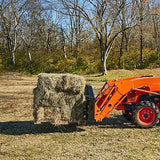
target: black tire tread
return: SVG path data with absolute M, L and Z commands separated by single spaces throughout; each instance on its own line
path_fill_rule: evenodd
M 156 105 L 152 102 L 146 101 L 141 101 L 134 109 L 132 113 L 132 117 L 133 125 L 134 123 L 137 127 L 144 128 L 151 128 L 155 126 L 155 125 L 159 123 L 159 110 Z M 156 116 L 155 121 L 151 124 L 147 126 L 146 124 L 145 126 L 140 123 L 139 122 L 137 119 L 137 114 L 139 110 L 140 109 L 144 107 L 147 107 L 145 106 L 151 107 L 155 112 Z
M 132 119 L 131 116 L 130 118 L 126 112 L 126 111 L 125 109 L 123 113 L 122 111 L 122 113 L 126 120 L 127 119 L 129 121 L 133 120 Z

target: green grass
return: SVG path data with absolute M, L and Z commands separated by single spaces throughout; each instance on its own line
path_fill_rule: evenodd
M 147 69 L 139 70 L 141 69 L 137 70 L 139 69 L 133 70 L 109 70 L 107 73 L 107 75 L 95 74 L 91 75 L 87 75 L 85 76 L 87 80 L 92 81 L 105 81 L 113 79 L 120 79 L 129 77 L 140 76 L 151 75 L 160 76 L 160 68 L 156 68 L 158 69 Z

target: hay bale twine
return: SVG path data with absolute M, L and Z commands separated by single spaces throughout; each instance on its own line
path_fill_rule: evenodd
M 71 122 L 79 122 L 83 121 L 83 117 L 85 105 L 86 104 L 85 95 L 85 87 L 86 83 L 84 77 L 76 75 L 68 74 L 52 74 L 42 73 L 38 75 L 38 80 L 37 87 L 33 90 L 34 96 L 33 114 L 34 120 L 35 123 L 48 122 L 50 122 L 56 124 L 65 124 Z

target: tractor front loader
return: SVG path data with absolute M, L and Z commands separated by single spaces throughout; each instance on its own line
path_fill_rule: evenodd
M 123 111 L 123 114 L 127 119 L 132 121 L 137 127 L 146 128 L 150 128 L 154 126 L 158 123 L 159 123 L 160 99 L 160 77 L 147 76 L 144 76 L 140 77 L 133 77 L 129 78 L 121 79 L 110 80 L 106 82 L 98 94 L 95 98 L 94 109 L 91 108 L 93 107 L 88 108 L 88 109 L 90 113 L 86 116 L 89 117 L 93 112 L 94 118 L 97 122 L 101 121 L 106 117 L 108 118 L 110 115 L 115 109 Z M 89 94 L 92 96 L 89 96 L 93 98 L 92 90 L 89 87 Z

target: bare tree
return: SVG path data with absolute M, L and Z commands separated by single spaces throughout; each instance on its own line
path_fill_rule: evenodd
M 20 22 L 20 20 L 24 12 L 23 13 L 23 8 L 26 3 L 26 1 L 21 1 L 19 4 L 19 1 L 15 0 L 11 0 L 7 1 L 3 0 L 0 7 L 0 12 L 1 22 L 5 37 L 7 41 L 9 52 L 10 50 L 11 56 L 11 62 L 12 66 L 15 66 L 15 53 L 16 49 L 20 46 L 18 42 L 18 26 Z
M 106 73 L 107 75 L 106 61 L 108 56 L 110 52 L 115 39 L 121 32 L 126 30 L 131 27 L 126 26 L 125 28 L 116 30 L 115 26 L 116 24 L 117 18 L 125 4 L 124 1 L 121 3 L 116 0 L 111 1 L 109 0 L 100 0 L 102 1 L 97 0 L 91 1 L 92 0 L 87 0 L 85 1 L 86 5 L 85 6 L 87 7 L 81 7 L 81 5 L 77 4 L 72 0 L 59 0 L 64 4 L 70 8 L 79 11 L 83 17 L 84 18 L 88 21 L 91 27 L 95 34 L 97 39 L 98 39 L 101 52 L 101 62 L 104 76 Z
M 143 0 L 140 0 L 139 8 L 140 20 L 140 57 L 141 65 L 141 69 L 143 69 L 143 11 L 144 9 L 143 4 Z
M 144 12 L 146 4 L 148 3 L 148 0 L 136 0 L 136 1 L 138 8 L 139 12 L 138 15 L 140 26 L 139 24 L 140 34 L 140 67 L 142 70 L 144 66 L 143 65 L 143 38 L 144 40 L 143 33 L 143 25 L 145 24 L 143 24 L 145 16 L 146 16 Z
M 123 67 L 122 66 L 121 62 L 121 58 L 123 54 L 123 50 L 125 50 L 127 53 L 129 50 L 129 44 L 131 35 L 131 31 L 134 29 L 131 27 L 137 24 L 138 24 L 136 17 L 137 11 L 135 0 L 127 1 L 127 2 L 124 0 L 119 0 L 122 1 L 120 2 L 125 4 L 124 7 L 123 7 L 118 19 L 119 19 L 118 22 L 117 26 L 121 25 L 120 26 L 121 31 L 122 30 L 121 34 L 120 49 L 119 64 L 119 68 Z M 125 29 L 127 25 L 128 27 L 128 28 L 126 31 Z M 129 27 L 130 25 L 130 29 Z
M 27 9 L 25 15 L 23 15 L 23 17 L 19 25 L 19 34 L 23 42 L 27 49 L 28 58 L 29 60 L 30 66 L 32 66 L 32 61 L 31 50 L 30 52 L 34 38 L 35 32 L 35 24 L 33 19 L 34 15 L 33 3 L 27 3 L 26 6 Z
M 159 29 L 160 29 L 158 24 L 160 23 L 160 2 L 159 4 L 157 3 L 156 5 L 155 0 L 153 0 L 151 4 L 150 11 L 150 12 L 152 19 L 154 31 L 153 38 L 154 36 L 155 46 L 157 57 L 158 61 L 159 59 L 159 52 L 160 38 L 159 40 L 160 36 L 159 37 L 160 32 Z
M 124 6 L 122 9 L 121 16 L 122 14 L 121 21 L 121 29 L 123 30 L 122 33 L 121 41 L 120 48 L 119 64 L 119 68 L 121 68 L 121 58 L 123 54 L 123 48 L 124 40 L 126 33 L 126 31 L 124 30 L 126 27 L 125 13 L 125 5 Z M 125 0 L 122 0 L 122 3 L 126 4 L 125 3 L 127 2 Z
M 63 11 L 60 12 L 66 17 L 64 18 L 70 19 L 65 22 L 68 24 L 67 31 L 68 29 L 68 35 L 66 31 L 66 37 L 67 37 L 71 47 L 72 55 L 76 57 L 77 57 L 79 53 L 80 47 L 81 42 L 85 40 L 86 37 L 84 36 L 85 34 L 86 29 L 84 29 L 85 25 L 85 21 L 83 17 L 82 18 L 81 13 L 78 7 L 80 4 L 83 9 L 84 2 L 83 1 L 79 2 L 78 0 L 73 0 L 73 8 L 68 6 L 68 4 L 63 2 Z M 73 52 L 73 48 L 74 50 L 75 52 Z M 76 51 L 75 50 L 76 48 Z
M 64 33 L 65 35 L 64 30 L 62 27 L 62 25 L 60 29 L 61 29 L 60 36 L 61 34 L 61 42 L 63 54 L 65 59 L 67 59 L 66 49 L 66 45 L 65 42 L 66 44 L 65 40 L 65 36 Z

